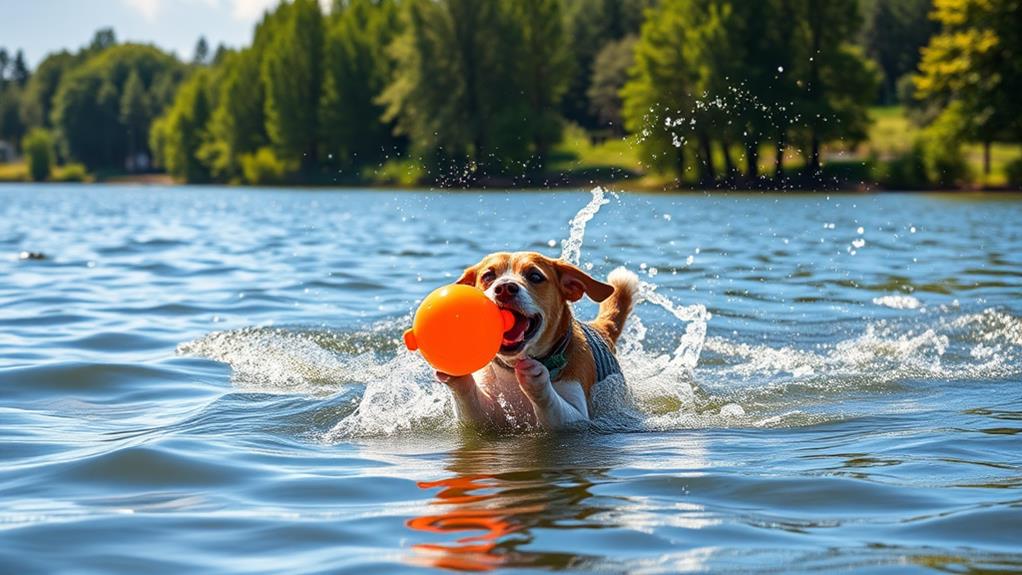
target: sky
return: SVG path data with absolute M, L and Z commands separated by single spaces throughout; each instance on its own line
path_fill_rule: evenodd
M 276 4 L 277 0 L 0 0 L 0 45 L 13 54 L 18 49 L 23 49 L 29 65 L 33 69 L 49 53 L 63 49 L 76 50 L 89 42 L 97 28 L 113 27 L 118 40 L 151 43 L 190 59 L 200 34 L 207 38 L 211 51 L 221 42 L 232 48 L 250 44 L 254 26 L 266 9 Z

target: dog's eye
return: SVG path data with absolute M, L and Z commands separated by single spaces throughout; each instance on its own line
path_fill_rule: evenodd
M 526 279 L 530 282 L 534 284 L 538 284 L 543 282 L 546 278 L 542 274 L 537 271 L 533 270 L 526 274 Z
M 496 279 L 496 275 L 494 271 L 490 270 L 484 273 L 481 277 L 481 281 L 485 284 L 489 284 Z

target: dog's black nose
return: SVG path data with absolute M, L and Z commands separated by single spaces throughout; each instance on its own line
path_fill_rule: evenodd
M 495 296 L 498 301 L 506 301 L 511 299 L 520 292 L 520 286 L 513 282 L 504 282 L 494 285 L 494 292 Z

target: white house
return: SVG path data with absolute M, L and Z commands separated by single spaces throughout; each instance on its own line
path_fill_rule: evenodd
M 0 139 L 0 163 L 14 162 L 17 158 L 16 150 L 13 145 Z

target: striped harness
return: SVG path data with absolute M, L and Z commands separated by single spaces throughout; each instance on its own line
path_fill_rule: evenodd
M 612 375 L 618 375 L 622 373 L 619 363 L 606 341 L 595 329 L 588 324 L 583 322 L 577 322 L 584 333 L 595 363 L 596 369 L 596 374 L 595 383 L 602 381 Z

